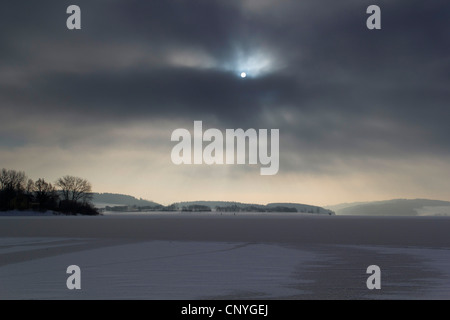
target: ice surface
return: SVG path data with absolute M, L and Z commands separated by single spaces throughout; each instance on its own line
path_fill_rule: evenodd
M 448 299 L 450 290 L 450 219 L 445 217 L 410 217 L 396 218 L 340 217 L 208 216 L 154 215 L 144 216 L 130 216 L 68 217 L 64 216 L 36 217 L 0 217 L 0 299 Z M 67 267 L 73 264 L 80 266 L 82 273 L 82 289 L 78 291 L 66 289 Z M 373 264 L 379 265 L 382 271 L 382 290 L 368 290 L 366 268 Z
M 293 277 L 296 266 L 313 261 L 315 255 L 305 251 L 264 244 L 154 241 L 115 246 L 66 254 L 7 265 L 0 268 L 0 299 L 73 299 L 187 299 L 218 298 L 227 296 L 253 298 L 273 298 L 300 294 L 299 290 L 292 287 L 295 283 L 302 284 Z M 82 289 L 71 291 L 66 288 L 66 267 L 73 264 L 78 265 L 82 271 Z

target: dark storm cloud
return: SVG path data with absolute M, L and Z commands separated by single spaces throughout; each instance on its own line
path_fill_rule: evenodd
M 239 122 L 241 117 L 247 118 L 257 116 L 261 105 L 275 101 L 279 102 L 296 100 L 302 90 L 297 88 L 289 77 L 276 75 L 243 81 L 232 74 L 211 70 L 195 70 L 183 68 L 165 68 L 145 72 L 105 73 L 90 75 L 87 79 L 84 75 L 68 77 L 64 75 L 54 75 L 40 82 L 37 88 L 40 93 L 58 101 L 65 101 L 64 104 L 82 111 L 90 111 L 99 116 L 109 111 L 114 116 L 137 118 L 135 117 L 168 115 L 195 118 L 213 114 L 229 122 Z
M 0 77 L 0 102 L 3 108 L 12 108 L 25 117 L 30 114 L 47 113 L 61 117 L 80 113 L 88 115 L 95 121 L 119 122 L 125 120 L 175 117 L 191 121 L 211 117 L 218 119 L 223 127 L 276 127 L 281 129 L 281 146 L 290 150 L 311 150 L 319 155 L 402 156 L 427 153 L 448 154 L 450 137 L 450 113 L 448 109 L 450 98 L 450 3 L 446 1 L 379 1 L 382 11 L 382 30 L 370 31 L 365 28 L 367 1 L 219 1 L 76 1 L 82 9 L 82 31 L 65 30 L 65 8 L 73 3 L 48 1 L 10 1 L 0 15 L 1 23 L 0 68 L 4 71 Z M 269 70 L 260 75 L 243 80 L 236 76 L 240 71 L 232 68 L 238 53 L 249 58 L 256 53 L 267 54 L 271 60 Z M 176 65 L 171 57 L 179 53 L 181 61 L 195 59 L 193 65 Z

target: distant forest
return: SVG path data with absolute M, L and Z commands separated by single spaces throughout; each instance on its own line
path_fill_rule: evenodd
M 51 211 L 68 214 L 96 215 L 100 212 L 91 204 L 91 195 L 92 187 L 89 181 L 81 178 L 68 175 L 58 179 L 54 185 L 42 178 L 35 181 L 28 179 L 25 173 L 21 171 L 2 169 L 0 175 L 0 211 L 15 210 Z
M 161 211 L 171 211 L 194 212 L 209 212 L 213 211 L 210 206 L 204 205 L 195 204 L 184 206 L 179 206 L 172 204 L 173 205 L 165 206 L 160 205 L 152 206 L 106 206 L 105 209 L 106 211 L 127 212 L 138 212 Z M 219 206 L 214 207 L 215 211 L 226 212 L 298 212 L 297 208 L 281 207 L 251 206 L 246 206 L 242 207 L 235 205 L 221 207 Z M 308 213 L 314 213 L 312 210 Z
M 105 211 L 122 212 L 140 212 L 163 211 L 199 212 L 209 212 L 213 211 L 222 212 L 299 212 L 315 214 L 321 213 L 319 207 L 306 209 L 302 207 L 301 211 L 294 207 L 283 206 L 257 205 L 239 205 L 235 204 L 224 206 L 218 206 L 212 207 L 207 205 L 195 204 L 186 205 L 172 204 L 168 206 L 158 205 L 151 206 L 106 206 Z

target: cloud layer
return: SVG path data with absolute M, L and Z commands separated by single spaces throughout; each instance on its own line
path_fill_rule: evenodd
M 448 1 L 378 1 L 382 11 L 382 30 L 370 31 L 365 26 L 369 1 L 272 1 L 268 0 L 220 1 L 78 1 L 82 14 L 82 31 L 70 31 L 65 28 L 65 9 L 70 3 L 46 1 L 20 1 L 9 1 L 0 14 L 0 106 L 3 117 L 0 132 L 0 160 L 4 166 L 15 166 L 19 163 L 33 175 L 47 174 L 55 176 L 74 170 L 77 175 L 94 175 L 94 184 L 106 189 L 138 191 L 132 186 L 134 177 L 143 176 L 177 181 L 181 187 L 175 192 L 184 193 L 186 184 L 192 183 L 192 169 L 196 172 L 199 182 L 197 198 L 211 198 L 200 191 L 211 173 L 224 184 L 235 178 L 253 199 L 269 191 L 275 180 L 264 180 L 256 192 L 246 177 L 256 172 L 250 167 L 228 168 L 173 168 L 170 159 L 170 132 L 181 126 L 191 128 L 194 120 L 203 120 L 206 126 L 221 128 L 280 128 L 280 172 L 275 183 L 299 188 L 297 181 L 308 180 L 313 185 L 328 184 L 327 195 L 309 195 L 305 200 L 316 201 L 336 191 L 336 179 L 349 186 L 341 201 L 364 197 L 380 198 L 381 180 L 396 186 L 408 179 L 410 186 L 400 193 L 395 186 L 391 197 L 430 194 L 429 186 L 436 182 L 435 198 L 441 197 L 440 188 L 448 188 L 450 145 L 450 42 L 450 5 Z M 101 161 L 115 162 L 118 153 L 127 169 L 114 180 L 111 171 L 120 164 L 105 169 Z M 91 163 L 74 165 L 70 159 L 81 153 L 92 159 Z M 285 194 L 274 192 L 273 198 L 302 202 L 302 197 L 294 198 L 284 190 Z M 367 193 L 351 198 L 353 185 L 366 185 Z M 49 166 L 49 160 L 36 149 L 52 153 L 57 164 Z M 213 196 L 231 197 L 232 191 L 226 188 Z M 249 75 L 245 80 L 238 77 L 243 70 Z M 19 159 L 34 150 L 34 157 Z M 143 190 L 147 187 L 143 181 L 138 187 Z M 147 196 L 149 191 L 141 191 L 138 195 Z M 162 194 L 149 195 L 156 200 Z

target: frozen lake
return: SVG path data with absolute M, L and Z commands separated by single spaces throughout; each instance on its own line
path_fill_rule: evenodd
M 357 217 L 246 215 L 213 215 L 182 213 L 184 214 L 119 215 L 115 214 L 96 217 L 45 216 L 41 217 L 0 217 L 0 299 L 446 299 L 450 298 L 450 219 L 445 217 Z M 77 264 L 81 269 L 82 290 L 68 290 L 66 286 L 66 267 Z M 382 290 L 368 290 L 366 268 L 370 265 L 378 265 L 381 269 Z

